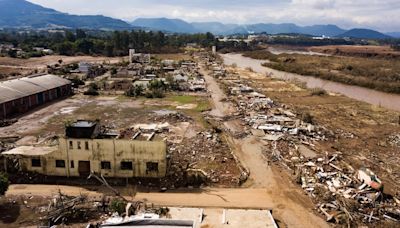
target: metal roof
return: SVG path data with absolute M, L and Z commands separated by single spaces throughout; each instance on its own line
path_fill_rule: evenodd
M 0 103 L 3 103 L 21 98 L 49 90 L 72 83 L 68 80 L 55 75 L 51 75 L 47 74 L 48 75 L 44 75 L 27 77 L 0 82 Z

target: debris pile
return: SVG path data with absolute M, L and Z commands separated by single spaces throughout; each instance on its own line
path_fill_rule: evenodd
M 17 122 L 19 120 L 17 119 L 3 119 L 5 120 L 0 120 L 0 127 L 4 127 L 9 126 Z
M 157 122 L 168 122 L 172 124 L 175 124 L 179 122 L 190 122 L 194 120 L 189 116 L 186 115 L 179 112 L 167 110 L 159 110 L 153 112 L 157 115 L 152 119 L 152 121 Z
M 47 221 L 51 225 L 63 223 L 64 224 L 71 220 L 79 218 L 84 218 L 93 206 L 88 204 L 86 196 L 82 195 L 75 197 L 68 196 L 63 194 L 60 192 L 51 200 L 47 210 L 47 215 L 42 219 Z
M 257 92 L 251 87 L 243 85 L 239 80 L 239 82 L 232 82 L 236 85 L 239 83 L 239 86 L 235 86 L 231 87 L 231 95 L 236 95 L 232 98 L 235 101 L 238 112 L 244 117 L 244 121 L 253 129 L 264 131 L 265 137 L 262 139 L 269 141 L 274 141 L 279 140 L 283 137 L 290 139 L 295 139 L 299 140 L 303 143 L 311 144 L 316 141 L 327 140 L 328 135 L 330 135 L 325 128 L 314 125 L 311 117 L 309 117 L 305 114 L 297 115 L 287 108 L 286 106 L 278 104 L 264 95 Z
M 288 168 L 293 170 L 296 174 L 296 180 L 317 205 L 318 211 L 326 216 L 327 221 L 339 224 L 345 224 L 372 223 L 385 220 L 393 222 L 400 222 L 400 201 L 393 197 L 383 193 L 383 183 L 371 170 L 364 168 L 357 170 L 342 160 L 340 152 L 329 154 L 327 152 L 325 156 L 305 156 L 298 151 L 289 149 L 290 152 L 284 155 L 280 154 L 279 150 L 275 148 L 274 153 L 275 161 L 279 160 Z
M 173 143 L 169 142 L 168 149 L 168 156 L 174 158 L 170 163 L 170 167 L 167 176 L 168 180 L 175 185 L 169 187 L 192 186 L 198 186 L 202 184 L 206 184 L 209 181 L 223 185 L 232 185 L 232 183 L 239 184 L 240 182 L 240 173 L 235 160 L 230 150 L 228 145 L 221 140 L 220 135 L 213 131 L 209 131 L 205 132 L 200 132 L 195 136 L 191 138 L 184 138 L 182 143 Z M 165 184 L 169 184 L 167 181 Z
M 390 145 L 393 146 L 400 147 L 400 134 L 395 134 L 390 136 L 389 136 L 388 140 Z

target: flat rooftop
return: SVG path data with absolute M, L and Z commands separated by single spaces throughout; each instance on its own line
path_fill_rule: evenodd
M 31 156 L 40 156 L 48 154 L 58 150 L 58 148 L 56 147 L 43 147 L 25 146 L 21 146 L 2 153 L 0 154 L 5 155 L 12 155 Z
M 83 120 L 79 120 L 75 122 L 70 125 L 71 127 L 86 128 L 90 128 L 96 125 L 97 123 L 98 122 Z

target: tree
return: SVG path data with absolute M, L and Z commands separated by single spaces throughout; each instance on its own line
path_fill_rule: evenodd
M 56 47 L 57 52 L 62 55 L 72 55 L 74 52 L 74 46 L 72 42 L 66 41 L 65 42 L 58 44 Z
M 5 193 L 8 189 L 9 185 L 8 176 L 4 173 L 0 173 L 0 196 L 4 195 Z
M 76 32 L 76 39 L 85 39 L 87 37 L 85 31 L 81 29 L 77 29 Z
M 69 31 L 66 31 L 65 37 L 67 41 L 71 42 L 75 42 L 76 38 L 73 32 Z
M 83 53 L 86 54 L 90 54 L 92 50 L 94 45 L 92 41 L 88 39 L 80 39 L 82 40 L 77 40 L 76 42 L 78 51 Z

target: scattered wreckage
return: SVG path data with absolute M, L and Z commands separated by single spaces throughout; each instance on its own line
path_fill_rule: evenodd
M 237 109 L 247 126 L 251 128 L 253 134 L 259 135 L 261 139 L 265 141 L 271 150 L 266 153 L 272 161 L 276 162 L 295 173 L 296 181 L 317 205 L 317 210 L 326 217 L 326 221 L 349 225 L 366 224 L 380 222 L 400 222 L 400 202 L 396 197 L 388 195 L 383 192 L 384 184 L 370 169 L 364 168 L 357 170 L 342 160 L 342 155 L 339 151 L 331 155 L 326 152 L 325 156 L 318 156 L 316 142 L 328 140 L 336 135 L 346 138 L 357 138 L 354 134 L 342 131 L 338 132 L 333 132 L 315 124 L 311 117 L 304 115 L 297 115 L 283 105 L 279 105 L 271 99 L 259 93 L 254 89 L 244 84 L 242 80 L 223 82 L 228 83 L 230 98 L 236 105 Z M 388 138 L 390 145 L 400 145 L 400 136 L 395 134 Z

